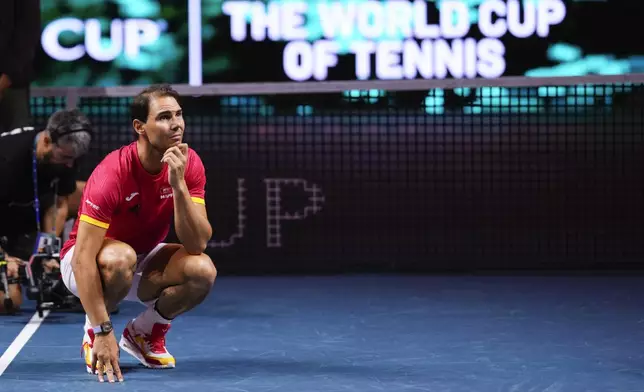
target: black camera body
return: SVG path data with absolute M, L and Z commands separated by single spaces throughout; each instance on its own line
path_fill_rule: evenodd
M 43 267 L 45 262 L 52 259 L 60 262 L 61 239 L 52 234 L 39 233 L 36 238 L 35 249 L 26 266 L 20 269 L 20 277 L 17 282 L 2 278 L 4 270 L 6 275 L 6 261 L 4 265 L 0 262 L 0 291 L 5 291 L 5 299 L 4 303 L 5 309 L 8 313 L 14 312 L 13 302 L 8 294 L 8 285 L 12 283 L 21 283 L 26 289 L 26 296 L 29 300 L 36 301 L 36 309 L 40 317 L 44 317 L 44 310 L 51 310 L 82 311 L 82 306 L 79 300 L 67 290 L 62 280 L 62 273 L 57 269 L 50 272 Z M 4 252 L 0 252 L 0 260 L 4 260 Z

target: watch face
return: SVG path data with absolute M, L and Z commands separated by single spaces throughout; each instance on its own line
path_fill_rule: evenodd
M 111 331 L 112 329 L 112 323 L 110 322 L 105 322 L 107 323 L 103 323 L 101 326 L 102 331 L 106 333 Z

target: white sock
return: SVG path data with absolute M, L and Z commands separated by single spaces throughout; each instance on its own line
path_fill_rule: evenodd
M 90 321 L 88 316 L 86 314 L 85 319 L 85 323 L 84 327 L 85 331 L 89 330 L 93 328 Z
M 154 325 L 157 324 L 170 324 L 172 320 L 169 320 L 160 315 L 156 309 L 156 301 L 148 304 L 147 309 L 134 319 L 133 326 L 135 330 L 143 332 L 151 332 Z

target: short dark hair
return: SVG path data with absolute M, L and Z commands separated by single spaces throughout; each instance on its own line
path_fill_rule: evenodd
M 79 156 L 87 154 L 92 135 L 92 125 L 90 121 L 83 112 L 76 108 L 71 109 L 62 109 L 55 112 L 49 118 L 45 130 L 49 132 L 50 136 L 55 143 L 62 145 L 71 145 L 74 151 L 74 155 Z
M 131 122 L 138 120 L 142 122 L 146 122 L 149 114 L 150 97 L 164 97 L 168 96 L 172 97 L 179 102 L 180 96 L 178 92 L 172 88 L 172 86 L 168 84 L 157 84 L 147 87 L 135 96 L 130 106 L 131 118 Z

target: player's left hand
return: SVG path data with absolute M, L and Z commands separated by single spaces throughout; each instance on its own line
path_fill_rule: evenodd
M 168 173 L 168 181 L 173 189 L 178 189 L 184 182 L 185 169 L 187 164 L 188 148 L 188 144 L 183 143 L 167 149 L 163 156 L 162 161 L 167 164 L 169 168 Z

